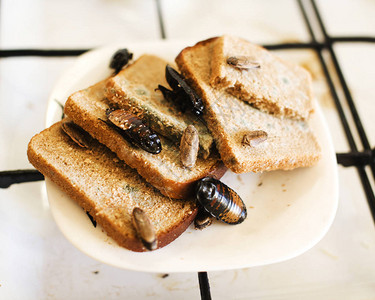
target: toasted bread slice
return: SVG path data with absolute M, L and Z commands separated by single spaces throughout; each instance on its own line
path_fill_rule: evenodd
M 73 199 L 101 225 L 108 235 L 114 239 L 119 245 L 133 251 L 141 252 L 146 250 L 138 238 L 132 223 L 132 212 L 135 207 L 139 207 L 148 215 L 155 230 L 158 242 L 157 249 L 165 246 L 182 234 L 193 220 L 197 212 L 197 208 L 195 202 L 191 200 L 174 200 L 164 196 L 141 178 L 134 169 L 130 168 L 117 158 L 115 154 L 93 139 L 90 143 L 88 148 L 82 148 L 63 132 L 59 122 L 46 129 L 32 138 L 28 146 L 28 157 L 31 163 L 42 173 L 56 184 Z
M 225 91 L 213 88 L 210 84 L 212 52 L 218 38 L 213 38 L 198 43 L 194 46 L 185 48 L 176 58 L 176 62 L 182 73 L 203 100 L 205 105 L 205 120 L 214 137 L 218 150 L 225 165 L 234 172 L 238 173 L 266 171 L 280 169 L 285 170 L 314 165 L 320 157 L 320 148 L 314 136 L 306 122 L 292 119 L 282 119 L 258 110 L 247 103 L 229 94 Z M 242 143 L 244 136 L 248 131 L 264 130 L 268 135 L 268 139 L 254 148 Z
M 231 36 L 223 36 L 216 39 L 212 50 L 210 84 L 216 88 L 225 88 L 227 92 L 239 98 L 264 111 L 278 116 L 298 119 L 307 120 L 310 114 L 313 110 L 312 103 L 312 97 L 311 76 L 307 71 L 301 67 L 282 60 L 271 52 L 257 45 L 255 45 L 243 39 Z M 235 56 L 245 56 L 259 64 L 260 68 L 246 69 L 236 68 L 227 63 L 227 58 Z
M 220 161 L 218 154 L 212 154 L 206 160 L 199 156 L 195 165 L 192 169 L 185 168 L 180 161 L 180 155 L 179 144 L 161 136 L 162 150 L 159 154 L 151 154 L 129 143 L 123 137 L 118 131 L 103 121 L 107 119 L 106 114 L 109 104 L 105 97 L 105 91 L 106 81 L 102 81 L 84 90 L 79 91 L 70 96 L 66 102 L 64 108 L 65 114 L 75 123 L 81 127 L 93 137 L 117 154 L 118 157 L 131 167 L 136 169 L 141 176 L 155 187 L 160 190 L 162 194 L 172 198 L 181 199 L 189 197 L 193 190 L 194 182 L 210 174 L 220 177 L 225 173 L 225 168 Z
M 166 61 L 154 55 L 143 55 L 132 64 L 108 80 L 106 97 L 115 106 L 122 108 L 130 108 L 141 113 L 143 118 L 149 125 L 154 130 L 167 137 L 171 138 L 178 144 L 187 125 L 194 125 L 197 129 L 199 133 L 200 147 L 200 153 L 205 159 L 209 156 L 213 143 L 213 138 L 205 125 L 197 117 L 192 114 L 180 112 L 176 105 L 165 100 L 161 92 L 157 90 L 159 84 L 169 88 L 169 86 L 165 78 Z

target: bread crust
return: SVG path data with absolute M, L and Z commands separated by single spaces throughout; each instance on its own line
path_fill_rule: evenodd
M 141 252 L 146 251 L 146 249 L 137 237 L 133 228 L 127 228 L 127 230 L 115 223 L 110 211 L 103 210 L 102 204 L 96 203 L 92 198 L 88 196 L 90 187 L 86 186 L 74 185 L 71 177 L 78 176 L 83 172 L 88 172 L 88 170 L 77 170 L 77 174 L 71 174 L 71 169 L 64 169 L 64 165 L 57 161 L 66 154 L 64 149 L 73 148 L 74 155 L 84 158 L 97 160 L 102 173 L 107 171 L 103 168 L 102 157 L 98 157 L 96 150 L 97 146 L 93 144 L 92 152 L 82 149 L 71 141 L 61 130 L 61 121 L 46 129 L 32 138 L 28 145 L 27 155 L 29 160 L 35 168 L 39 170 L 42 174 L 53 181 L 64 192 L 81 206 L 84 210 L 90 214 L 97 223 L 104 229 L 108 236 L 114 239 L 119 245 L 132 251 Z M 174 240 L 184 232 L 194 219 L 197 213 L 197 207 L 192 200 L 186 200 L 184 205 L 186 213 L 170 227 L 160 230 L 157 237 L 158 241 L 157 248 L 161 248 L 167 245 Z M 179 209 L 179 205 L 171 203 L 171 200 L 162 196 L 154 190 L 155 197 L 165 201 L 173 209 Z M 61 151 L 54 149 L 50 151 L 48 149 L 51 145 L 51 141 L 62 146 Z M 106 157 L 115 158 L 114 154 L 100 146 Z M 126 171 L 134 177 L 137 177 L 136 172 L 130 170 L 127 166 L 123 165 Z M 114 168 L 115 163 L 111 164 L 107 159 L 105 163 L 108 169 Z M 102 182 L 92 182 L 92 185 L 101 183 L 105 184 L 104 178 Z M 144 191 L 151 194 L 152 187 Z M 130 177 L 130 181 L 135 180 Z

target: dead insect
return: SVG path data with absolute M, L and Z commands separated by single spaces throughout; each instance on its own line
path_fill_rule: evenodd
M 232 56 L 227 59 L 227 63 L 232 66 L 241 69 L 256 69 L 260 68 L 260 63 L 256 61 L 254 61 L 251 57 L 247 56 Z
M 266 132 L 262 130 L 253 130 L 255 131 L 250 131 L 244 134 L 242 141 L 242 144 L 247 146 L 254 147 L 255 147 L 267 140 L 268 136 L 267 132 Z
M 107 109 L 106 114 L 109 121 L 118 128 L 123 130 L 120 131 L 127 140 L 131 143 L 139 147 L 148 152 L 153 154 L 157 154 L 161 152 L 162 148 L 160 139 L 156 133 L 155 133 L 147 126 L 135 115 L 131 113 L 124 109 L 116 109 L 118 110 Z
M 158 90 L 161 92 L 164 98 L 165 99 L 169 102 L 173 103 L 178 106 L 179 109 L 183 112 L 187 111 L 186 110 L 186 105 L 183 107 L 184 102 L 177 99 L 178 95 L 172 90 L 170 90 L 167 88 L 161 85 L 158 85 L 158 88 L 154 91 Z
M 149 218 L 145 212 L 141 209 L 137 207 L 136 206 L 133 210 L 132 215 L 133 224 L 136 230 L 138 236 L 147 250 L 155 250 L 157 247 L 157 240 L 155 231 L 153 226 Z
M 91 136 L 80 127 L 71 121 L 64 121 L 61 126 L 63 131 L 78 145 L 83 148 L 89 148 L 92 139 Z
M 160 90 L 163 95 L 164 99 L 165 99 L 171 103 L 173 103 L 181 112 L 185 113 L 186 111 L 189 107 L 189 102 L 187 102 L 184 98 L 183 93 L 179 92 L 176 92 L 165 87 L 161 85 L 158 85 L 158 88 L 154 90 Z
M 131 53 L 127 50 L 129 49 L 123 48 L 125 49 L 120 49 L 115 52 L 111 59 L 109 67 L 115 70 L 115 74 L 116 74 L 132 59 L 133 55 L 133 53 Z
M 204 229 L 212 224 L 212 218 L 211 214 L 207 212 L 204 208 L 200 208 L 202 209 L 199 209 L 198 213 L 195 219 L 194 218 L 194 223 L 195 229 L 203 230 Z
M 162 92 L 164 96 L 168 93 L 168 99 L 172 99 L 175 104 L 180 107 L 181 111 L 185 112 L 186 109 L 190 109 L 195 116 L 200 116 L 203 114 L 204 106 L 202 100 L 194 90 L 189 86 L 181 75 L 174 69 L 168 65 L 166 67 L 166 79 L 173 91 L 171 91 L 164 87 L 159 85 L 159 88 Z
M 192 125 L 188 125 L 183 134 L 181 138 L 180 147 L 180 158 L 182 163 L 185 167 L 190 168 L 194 167 L 197 158 L 199 147 L 199 137 L 197 129 Z
M 226 185 L 220 181 L 211 177 L 206 177 L 198 181 L 196 189 L 196 196 L 201 205 L 215 218 L 229 224 L 240 224 L 247 218 L 247 210 L 245 204 L 237 193 Z

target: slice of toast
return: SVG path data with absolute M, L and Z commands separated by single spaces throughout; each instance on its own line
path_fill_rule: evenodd
M 221 36 L 215 40 L 212 50 L 210 84 L 216 88 L 225 88 L 227 92 L 239 98 L 264 111 L 278 116 L 298 119 L 307 120 L 310 114 L 313 110 L 312 103 L 312 97 L 311 76 L 306 70 L 299 66 L 286 62 L 267 50 L 257 45 L 255 45 L 243 39 L 231 36 Z M 227 58 L 235 56 L 246 56 L 249 60 L 258 63 L 260 68 L 245 69 L 237 68 L 227 63 Z
M 88 148 L 82 148 L 63 132 L 60 121 L 32 138 L 28 146 L 28 157 L 30 161 L 38 170 L 55 183 L 74 200 L 100 224 L 107 234 L 111 237 L 121 246 L 133 251 L 141 252 L 146 250 L 141 242 L 137 237 L 135 230 L 132 224 L 132 212 L 135 207 L 139 207 L 148 215 L 155 230 L 158 242 L 157 249 L 165 246 L 182 234 L 193 220 L 197 212 L 196 202 L 189 200 L 175 200 L 164 196 L 141 178 L 134 169 L 130 168 L 117 158 L 115 154 L 93 139 L 90 143 Z
M 218 150 L 225 165 L 234 172 L 238 173 L 266 171 L 280 169 L 285 170 L 314 165 L 320 157 L 320 148 L 314 136 L 306 122 L 286 118 L 282 119 L 259 110 L 255 108 L 222 90 L 213 88 L 210 84 L 212 59 L 212 52 L 218 38 L 213 38 L 198 43 L 194 46 L 185 48 L 176 58 L 176 62 L 182 73 L 191 85 L 202 98 L 205 105 L 205 120 L 214 137 Z M 244 136 L 248 131 L 263 130 L 268 134 L 268 139 L 254 148 L 242 143 Z
M 178 109 L 176 105 L 165 100 L 161 92 L 157 90 L 159 84 L 166 87 L 169 87 L 165 77 L 165 68 L 168 63 L 164 60 L 156 56 L 144 54 L 132 64 L 108 80 L 106 97 L 115 106 L 122 108 L 129 108 L 140 111 L 144 119 L 154 131 L 158 132 L 164 136 L 171 138 L 178 144 L 187 125 L 194 125 L 199 132 L 200 150 L 200 154 L 205 158 L 207 158 L 213 145 L 213 138 L 205 125 L 198 118 L 191 114 L 187 113 L 181 113 Z
M 192 169 L 185 168 L 180 161 L 180 155 L 179 144 L 161 136 L 162 150 L 159 154 L 151 154 L 140 148 L 134 146 L 124 139 L 122 135 L 115 129 L 102 120 L 107 120 L 106 111 L 110 106 L 105 96 L 105 91 L 106 81 L 104 80 L 84 90 L 79 91 L 71 95 L 66 102 L 64 108 L 65 114 L 75 123 L 81 127 L 101 143 L 105 145 L 111 150 L 116 153 L 118 157 L 131 167 L 136 169 L 141 176 L 168 197 L 179 199 L 187 198 L 192 194 L 194 182 L 210 174 L 220 178 L 225 172 L 225 166 L 220 162 L 218 154 L 212 154 L 206 159 L 198 157 L 196 164 Z

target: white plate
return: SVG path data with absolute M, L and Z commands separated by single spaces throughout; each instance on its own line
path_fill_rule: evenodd
M 326 123 L 318 107 L 311 121 L 322 148 L 323 156 L 318 165 L 312 168 L 304 168 L 291 171 L 277 171 L 260 174 L 247 174 L 237 175 L 229 172 L 221 179 L 239 193 L 248 208 L 248 218 L 240 225 L 231 226 L 216 222 L 203 231 L 196 231 L 191 227 L 170 245 L 156 251 L 147 253 L 135 253 L 120 247 L 102 231 L 100 227 L 94 228 L 88 217 L 81 208 L 54 185 L 51 181 L 47 180 L 47 191 L 51 210 L 58 226 L 69 241 L 86 254 L 102 262 L 118 267 L 133 270 L 152 272 L 179 272 L 220 270 L 250 267 L 274 263 L 292 258 L 310 249 L 325 235 L 334 219 L 338 203 L 338 181 L 336 159 Z M 172 61 L 181 49 L 188 45 L 186 42 L 152 42 L 140 44 L 115 45 L 91 51 L 79 57 L 76 62 L 61 78 L 53 90 L 49 101 L 46 126 L 50 125 L 61 118 L 61 109 L 57 101 L 63 103 L 72 92 L 86 87 L 106 77 L 112 72 L 107 66 L 113 53 L 120 48 L 127 47 L 137 56 L 143 53 L 152 53 Z

